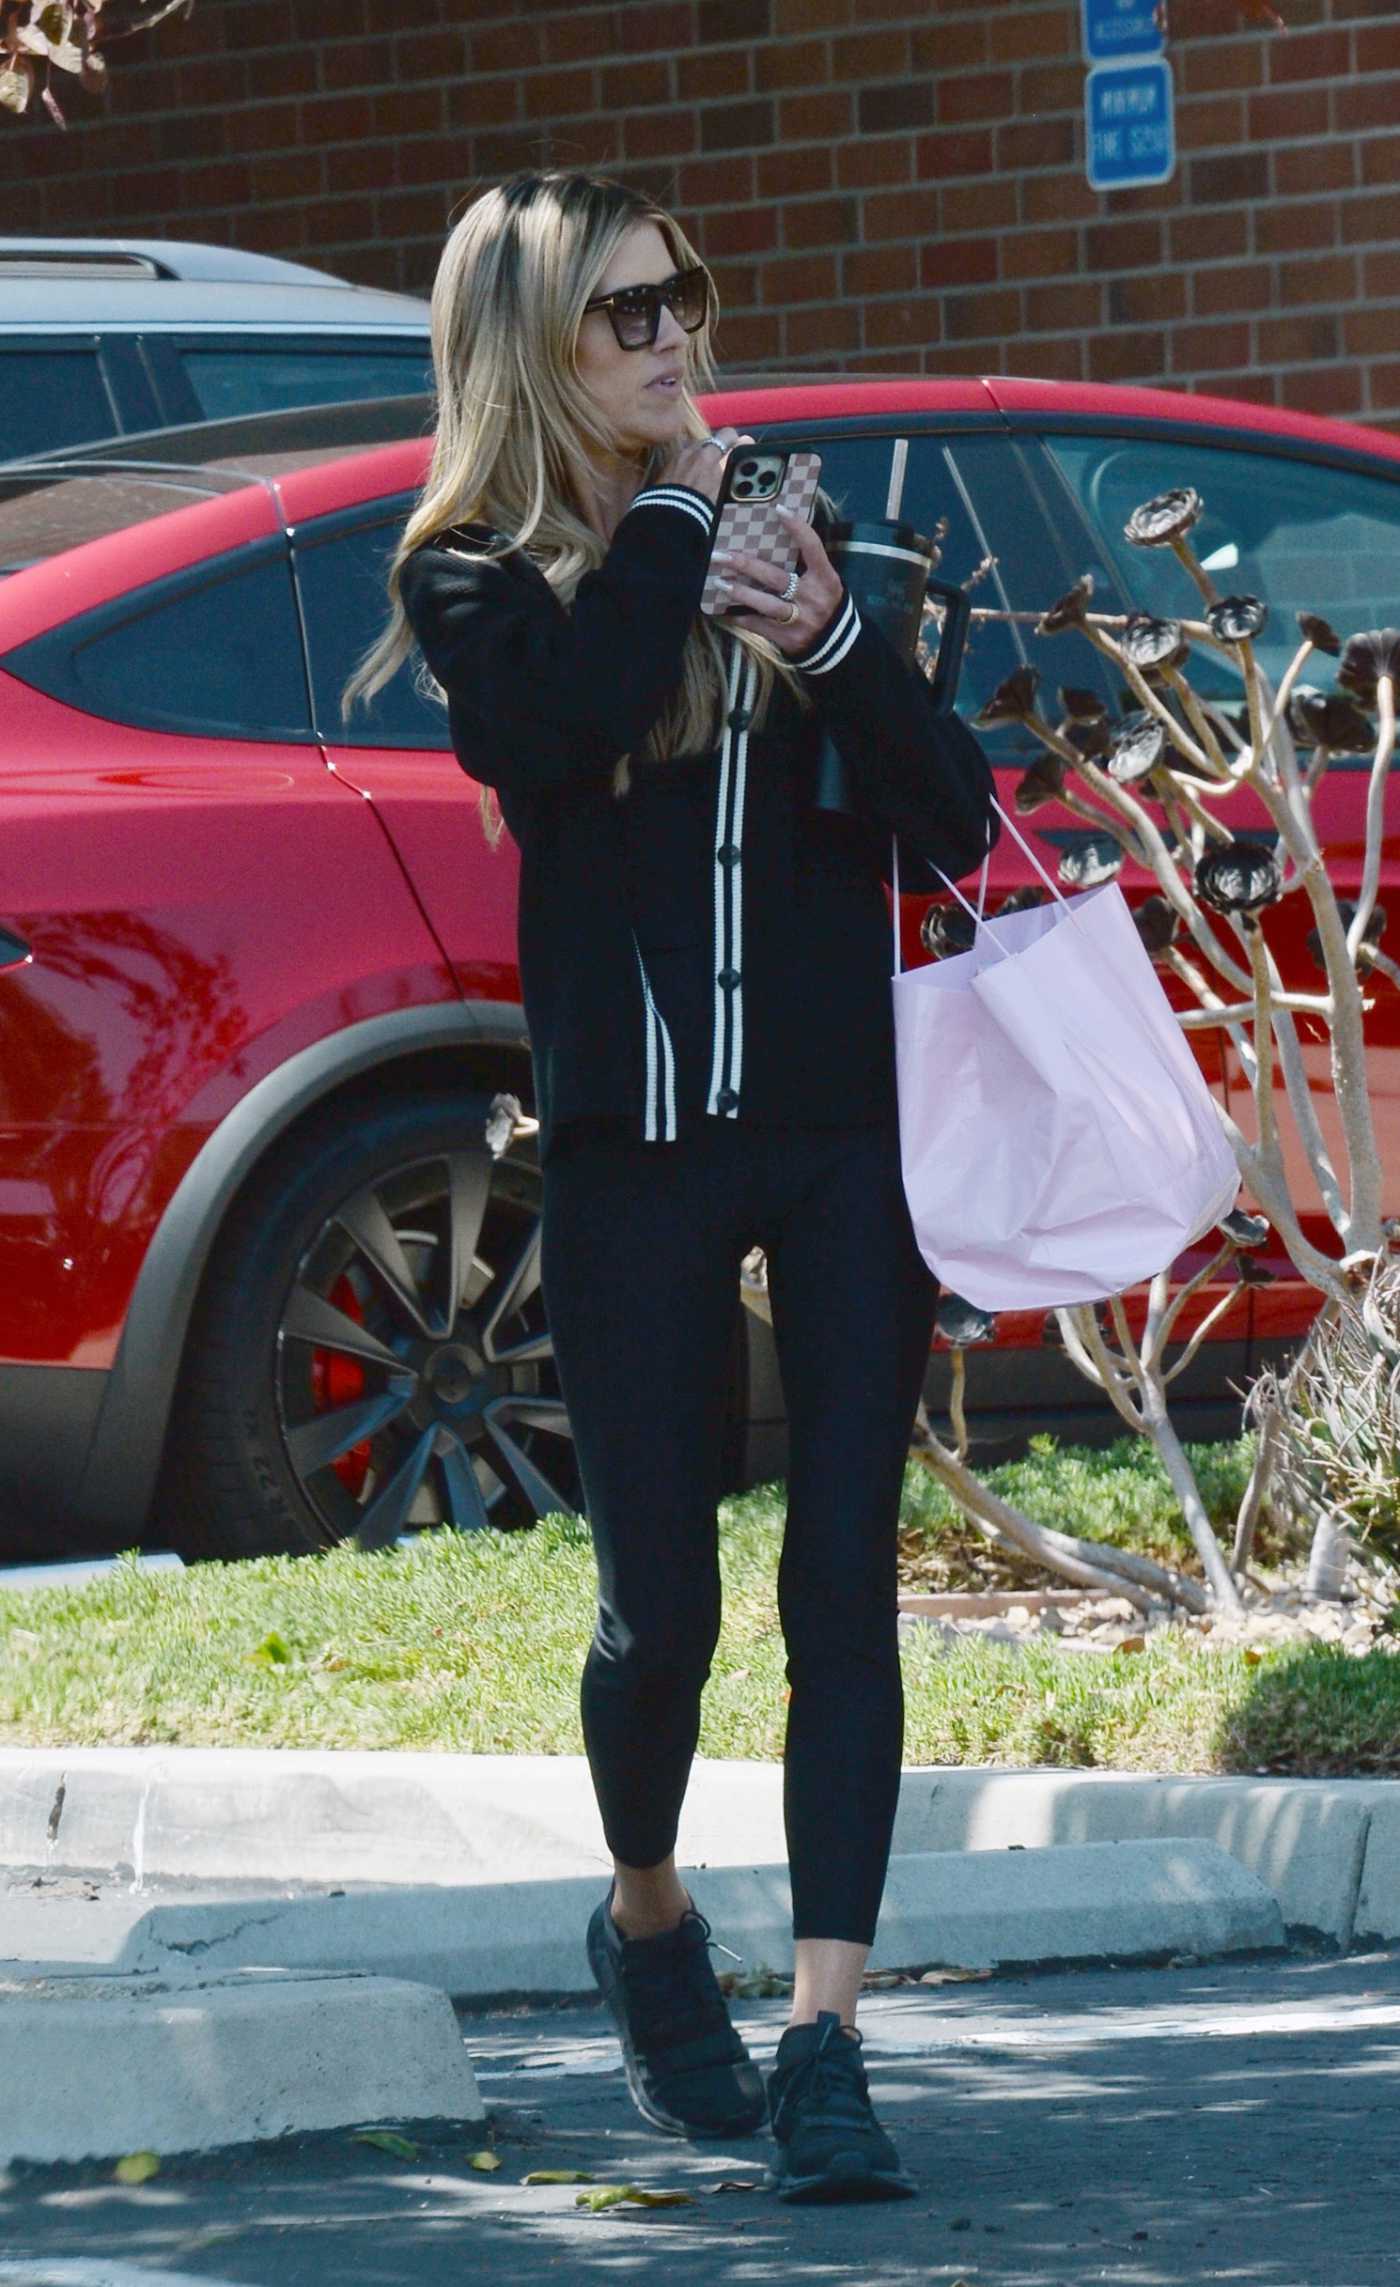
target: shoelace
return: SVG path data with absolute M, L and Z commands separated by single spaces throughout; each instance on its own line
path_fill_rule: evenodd
M 866 2096 L 859 2050 L 863 2037 L 859 2030 L 827 2026 L 811 2055 L 794 2068 L 779 2100 L 784 2111 L 800 2101 L 812 2100 L 824 2107 L 835 2097 L 853 2101 L 853 2109 L 863 2116 Z
M 652 2037 L 675 2041 L 709 2029 L 717 2020 L 714 1990 L 704 1976 L 711 1947 L 716 1945 L 706 1918 L 695 1910 L 677 1932 L 677 1942 L 640 1957 L 623 1949 L 622 1972 L 629 1995 Z

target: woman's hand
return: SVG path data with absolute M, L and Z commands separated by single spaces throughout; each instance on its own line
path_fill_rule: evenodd
M 712 501 L 717 501 L 729 455 L 736 445 L 753 443 L 752 437 L 731 427 L 718 429 L 711 437 L 703 439 L 685 439 L 674 448 L 654 482 L 684 485 L 702 493 Z
M 780 570 L 755 557 L 737 552 L 715 551 L 711 561 L 722 576 L 721 583 L 734 608 L 724 613 L 724 623 L 767 638 L 781 654 L 792 658 L 806 652 L 831 621 L 842 598 L 842 584 L 812 523 L 780 510 L 781 522 L 798 550 L 798 571 L 795 586 Z

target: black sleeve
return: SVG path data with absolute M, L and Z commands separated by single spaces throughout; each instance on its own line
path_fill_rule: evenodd
M 644 489 L 620 522 L 604 562 L 583 578 L 567 610 L 522 560 L 429 543 L 407 559 L 400 574 L 403 606 L 430 670 L 448 696 L 454 751 L 471 776 L 528 797 L 581 774 L 606 769 L 645 739 L 678 682 L 683 647 L 697 610 L 709 555 L 713 509 L 703 494 L 683 486 Z
M 833 619 L 809 651 L 793 660 L 837 748 L 851 772 L 867 815 L 887 833 L 897 833 L 906 858 L 927 860 L 954 879 L 977 867 L 998 838 L 999 821 L 991 804 L 996 785 L 979 741 L 956 715 L 936 713 L 928 680 L 916 666 L 906 664 L 879 629 L 861 617 L 847 593 Z M 922 886 L 912 878 L 905 887 Z

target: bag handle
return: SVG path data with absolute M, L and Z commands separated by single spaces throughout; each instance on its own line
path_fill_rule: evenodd
M 933 870 L 958 903 L 970 914 L 978 931 L 985 930 L 1001 957 L 1011 957 L 995 936 L 995 930 L 985 917 L 985 910 L 990 852 L 990 845 L 980 870 L 978 900 L 976 908 L 952 880 L 934 864 Z M 1073 909 L 1032 848 L 993 794 L 991 806 L 1053 897 L 1074 920 Z M 898 835 L 892 837 L 893 853 L 892 877 L 893 901 L 894 974 L 898 976 L 902 969 L 899 924 Z

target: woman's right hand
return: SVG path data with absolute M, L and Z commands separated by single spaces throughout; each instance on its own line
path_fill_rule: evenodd
M 710 439 L 684 439 L 674 448 L 654 482 L 684 485 L 703 494 L 713 502 L 718 499 L 729 454 L 737 444 L 753 443 L 752 437 L 731 427 L 716 430 Z

